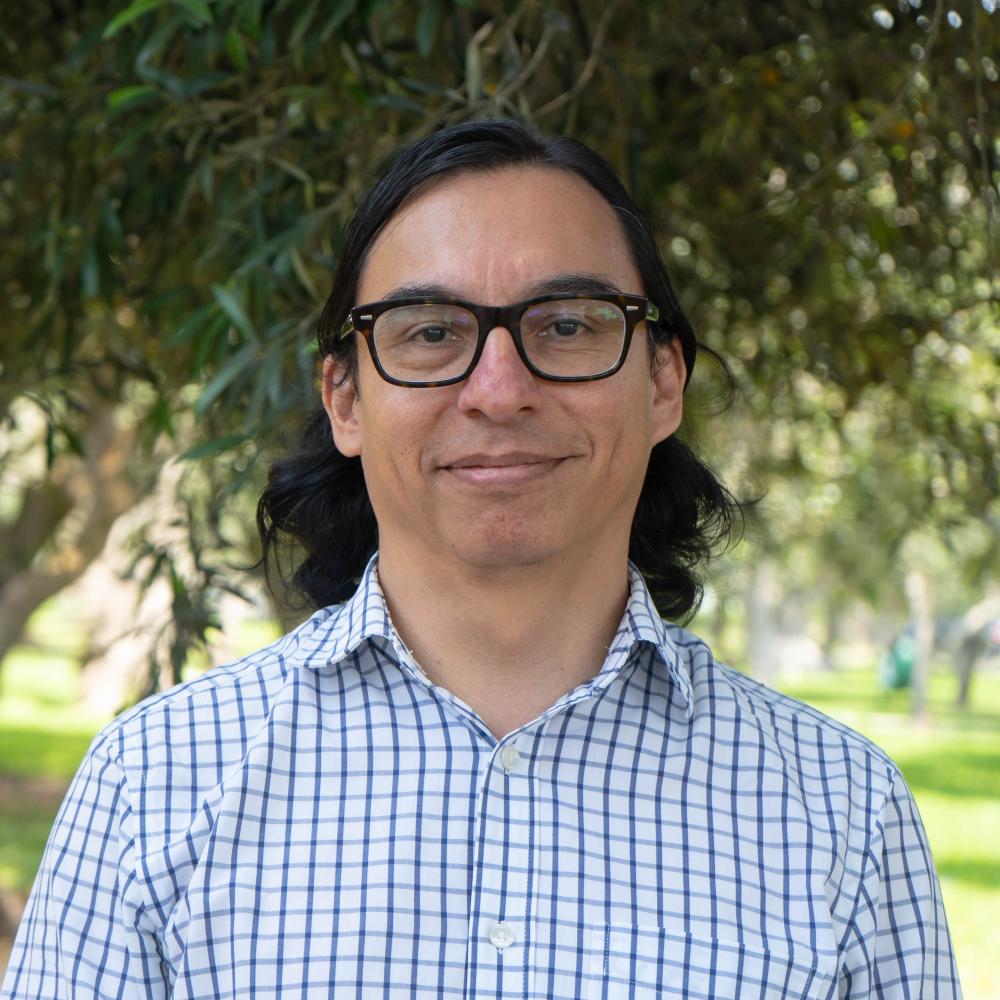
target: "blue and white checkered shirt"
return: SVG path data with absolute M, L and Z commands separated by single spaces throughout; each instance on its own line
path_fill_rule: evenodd
M 109 726 L 91 747 L 58 817 L 12 956 L 2 996 L 17 998 L 465 997 L 470 998 L 952 998 L 961 993 L 937 880 L 915 805 L 896 767 L 865 738 L 717 663 L 701 640 L 659 618 L 639 574 L 632 572 L 629 604 L 601 671 L 530 723 L 497 741 L 470 708 L 426 679 L 392 628 L 373 566 L 350 602 L 323 610 L 268 648 L 145 702 Z

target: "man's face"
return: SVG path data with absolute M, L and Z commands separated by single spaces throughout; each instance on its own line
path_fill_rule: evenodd
M 651 371 L 644 323 L 638 325 L 623 369 L 601 381 L 559 384 L 536 379 L 521 362 L 508 330 L 491 330 L 478 365 L 464 383 L 434 388 L 404 388 L 382 381 L 359 337 L 357 393 L 349 382 L 336 388 L 337 368 L 326 359 L 323 396 L 339 451 L 360 458 L 377 521 L 383 558 L 457 561 L 467 567 L 488 570 L 594 558 L 625 558 L 631 522 L 652 446 L 673 432 L 680 421 L 684 371 L 678 344 L 660 350 L 659 364 Z M 640 278 L 612 208 L 586 182 L 570 172 L 541 168 L 508 168 L 500 171 L 462 174 L 436 181 L 406 203 L 384 228 L 370 251 L 357 291 L 358 304 L 383 299 L 403 288 L 433 287 L 437 294 L 488 305 L 508 305 L 545 292 L 546 286 L 573 276 L 600 281 L 624 293 L 643 294 Z

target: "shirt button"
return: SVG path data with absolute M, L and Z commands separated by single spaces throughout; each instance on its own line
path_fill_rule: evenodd
M 504 922 L 499 922 L 491 928 L 488 935 L 491 942 L 501 953 L 505 948 L 514 943 L 515 939 L 514 932 Z
M 521 762 L 521 758 L 517 749 L 512 745 L 506 745 L 500 752 L 500 762 L 503 768 L 508 772 L 517 768 Z

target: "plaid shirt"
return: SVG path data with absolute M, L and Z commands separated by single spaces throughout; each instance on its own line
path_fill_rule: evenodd
M 2 995 L 13 998 L 476 997 L 949 998 L 961 995 L 936 875 L 913 799 L 892 761 L 858 734 L 720 664 L 698 638 L 661 620 L 634 569 L 627 609 L 600 673 L 499 742 L 467 706 L 426 678 L 392 628 L 372 564 L 351 602 L 322 610 L 270 647 L 142 703 L 98 735 L 59 813 L 13 952 Z

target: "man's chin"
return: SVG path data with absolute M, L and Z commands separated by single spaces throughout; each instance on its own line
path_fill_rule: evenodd
M 534 532 L 526 530 L 524 525 L 490 524 L 488 519 L 478 525 L 478 530 L 452 542 L 449 548 L 453 558 L 471 570 L 483 572 L 500 572 L 539 567 L 558 556 L 558 547 L 553 544 L 552 539 L 544 539 Z

